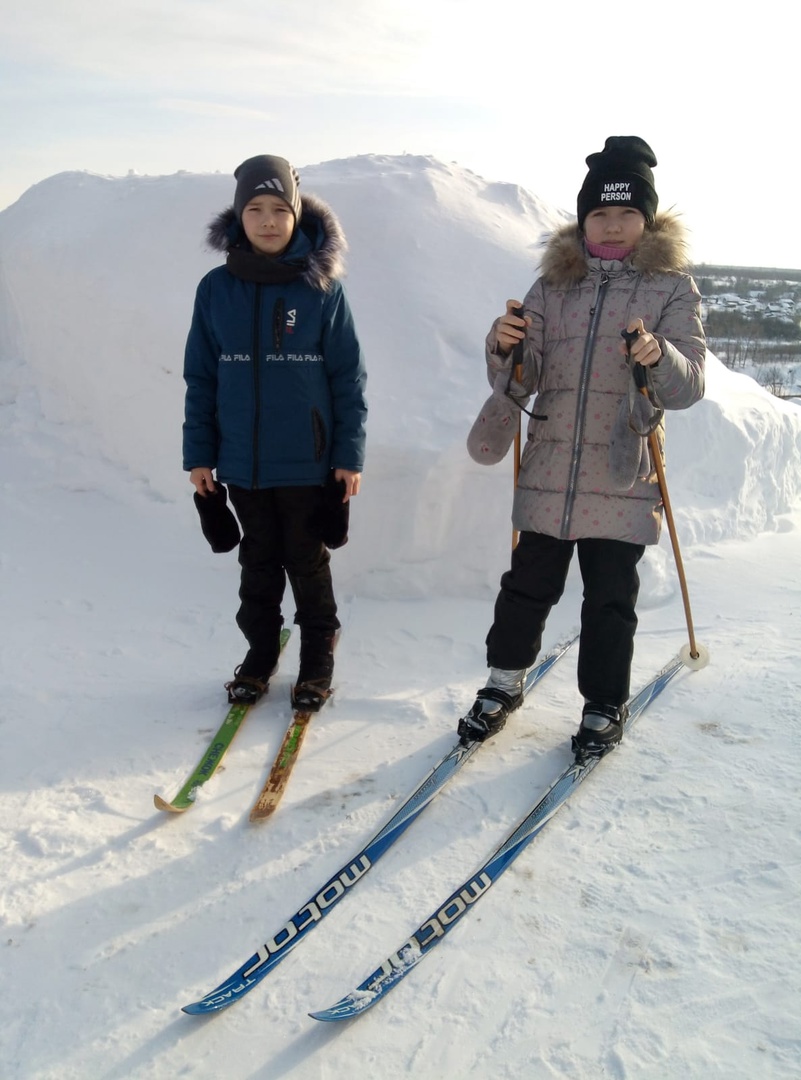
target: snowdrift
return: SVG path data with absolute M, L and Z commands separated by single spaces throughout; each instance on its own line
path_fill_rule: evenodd
M 494 588 L 508 553 L 512 460 L 490 470 L 471 463 L 464 449 L 465 436 L 487 392 L 483 369 L 483 336 L 509 296 L 522 297 L 536 275 L 542 240 L 567 218 L 514 184 L 488 182 L 465 169 L 424 157 L 367 155 L 302 169 L 302 186 L 329 201 L 341 219 L 350 243 L 348 289 L 369 365 L 369 459 L 362 493 L 355 505 L 351 544 L 336 557 L 340 586 L 372 597 L 483 593 Z M 46 179 L 0 215 L 0 331 L 4 402 L 26 392 L 35 394 L 43 417 L 68 431 L 71 445 L 120 467 L 159 497 L 186 506 L 190 493 L 180 466 L 183 346 L 197 280 L 220 258 L 204 249 L 206 223 L 233 198 L 233 178 L 219 174 L 113 178 L 71 171 Z M 687 413 L 668 416 L 668 480 L 682 540 L 709 541 L 771 529 L 801 492 L 801 409 L 773 398 L 748 378 L 731 373 L 710 356 L 706 400 Z

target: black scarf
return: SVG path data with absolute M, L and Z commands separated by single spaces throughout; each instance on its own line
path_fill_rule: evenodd
M 254 251 L 239 247 L 235 247 L 228 250 L 226 265 L 229 272 L 236 277 L 243 280 L 263 284 L 283 284 L 297 280 L 302 276 L 305 266 L 301 263 L 288 263 Z

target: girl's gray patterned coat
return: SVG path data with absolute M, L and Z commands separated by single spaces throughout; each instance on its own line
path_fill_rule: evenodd
M 615 438 L 642 439 L 626 425 L 632 379 L 627 360 L 621 353 L 621 330 L 638 317 L 658 339 L 663 353 L 658 364 L 647 369 L 649 394 L 656 409 L 686 409 L 704 396 L 705 339 L 700 319 L 700 295 L 688 271 L 685 232 L 674 214 L 661 213 L 628 259 L 604 261 L 588 256 L 576 225 L 561 228 L 548 242 L 539 277 L 526 296 L 523 309 L 533 322 L 527 331 L 520 384 L 511 386 L 521 404 L 536 395 L 531 411 L 543 419 L 530 418 L 513 507 L 513 527 L 565 539 L 606 538 L 641 544 L 657 543 L 661 526 L 661 500 L 656 477 L 646 451 L 641 457 L 645 465 L 624 490 L 612 456 Z M 505 395 L 514 358 L 497 353 L 494 325 L 487 339 L 486 368 L 493 393 L 475 424 L 467 444 L 474 459 L 490 464 L 502 457 L 511 443 L 517 422 L 516 407 Z M 664 424 L 661 420 L 656 430 L 660 448 L 664 448 Z

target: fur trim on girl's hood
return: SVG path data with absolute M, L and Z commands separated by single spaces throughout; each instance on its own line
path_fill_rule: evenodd
M 647 276 L 664 272 L 689 272 L 688 242 L 686 232 L 677 215 L 667 211 L 657 213 L 653 226 L 648 226 L 634 252 L 625 262 L 635 270 Z M 567 289 L 584 279 L 588 274 L 587 257 L 582 234 L 575 223 L 562 227 L 553 234 L 547 244 L 541 265 L 541 275 L 547 284 L 559 288 Z
M 347 243 L 339 221 L 329 206 L 315 195 L 305 194 L 301 198 L 302 208 L 300 223 L 286 251 L 279 257 L 279 261 L 301 265 L 303 269 L 300 278 L 312 287 L 325 291 L 344 274 L 344 255 L 347 249 Z M 241 225 L 232 206 L 216 216 L 208 225 L 207 240 L 208 246 L 217 251 L 228 252 L 236 248 L 250 248 Z

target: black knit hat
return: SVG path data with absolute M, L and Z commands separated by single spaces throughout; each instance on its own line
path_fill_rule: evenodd
M 268 155 L 260 155 L 244 161 L 234 172 L 237 183 L 234 199 L 234 210 L 240 222 L 243 210 L 250 200 L 259 195 L 274 195 L 283 199 L 294 212 L 296 226 L 301 216 L 301 198 L 299 190 L 300 179 L 296 170 L 284 158 Z
M 606 139 L 603 151 L 594 153 L 586 158 L 589 171 L 577 198 L 577 213 L 579 229 L 583 229 L 584 220 L 589 212 L 600 206 L 629 206 L 641 211 L 649 224 L 653 224 L 658 204 L 658 197 L 655 189 L 652 168 L 658 164 L 651 147 L 642 139 L 636 136 L 615 136 Z

